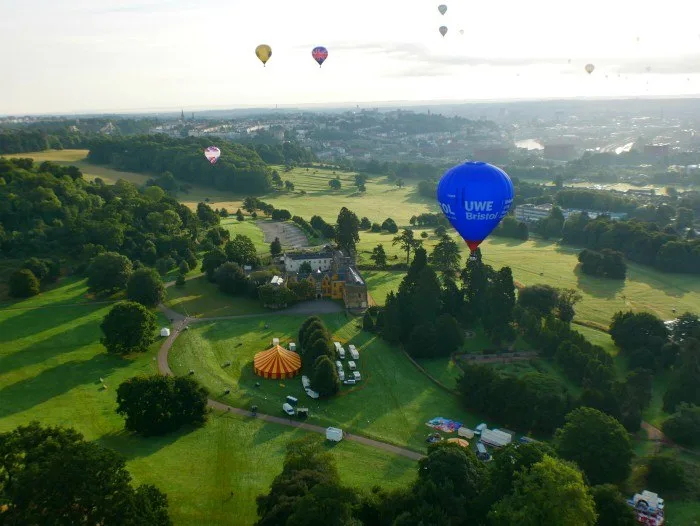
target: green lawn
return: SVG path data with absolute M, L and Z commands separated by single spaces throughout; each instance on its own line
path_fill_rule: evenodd
M 273 337 L 279 337 L 282 342 L 296 341 L 298 328 L 306 317 L 280 316 L 263 319 L 222 321 L 193 326 L 178 338 L 170 354 L 170 366 L 176 374 L 186 374 L 191 369 L 195 371 L 195 377 L 209 387 L 216 398 L 237 407 L 248 408 L 255 403 L 263 413 L 282 414 L 281 407 L 286 395 L 298 396 L 301 405 L 310 408 L 310 422 L 322 425 L 336 425 L 344 429 L 424 452 L 426 435 L 430 429 L 424 423 L 436 415 L 455 419 L 472 426 L 480 422 L 476 415 L 469 414 L 461 405 L 457 397 L 438 388 L 409 362 L 400 350 L 356 328 L 357 320 L 346 318 L 344 314 L 322 316 L 338 341 L 356 344 L 361 355 L 357 365 L 364 379 L 355 387 L 344 386 L 340 394 L 330 400 L 312 400 L 304 392 L 299 378 L 283 380 L 269 380 L 254 376 L 252 362 L 255 353 L 268 348 Z M 222 367 L 227 360 L 232 362 L 231 367 Z M 224 395 L 225 389 L 231 389 L 230 395 Z M 271 328 L 263 329 L 266 321 Z M 255 382 L 262 385 L 256 389 Z
M 122 419 L 116 413 L 115 391 L 119 384 L 131 376 L 156 373 L 155 356 L 160 340 L 146 354 L 124 358 L 108 355 L 99 343 L 99 323 L 111 306 L 87 301 L 85 280 L 65 279 L 52 290 L 34 298 L 5 306 L 0 311 L 0 433 L 36 419 L 46 425 L 73 426 L 87 437 L 124 454 L 136 483 L 153 483 L 168 494 L 171 514 L 176 524 L 252 524 L 256 516 L 254 496 L 267 490 L 271 481 L 280 471 L 286 442 L 303 435 L 302 431 L 214 412 L 205 427 L 176 433 L 165 437 L 144 439 L 124 432 Z M 406 485 L 415 476 L 416 462 L 347 441 L 331 448 L 344 483 L 364 490 L 378 483 L 387 488 Z M 106 382 L 107 390 L 101 388 L 100 377 Z
M 67 166 L 72 165 L 78 167 L 82 172 L 86 180 L 93 180 L 98 177 L 108 184 L 114 184 L 117 180 L 122 179 L 138 185 L 144 184 L 149 179 L 148 175 L 130 172 L 116 170 L 111 168 L 90 163 L 86 160 L 89 150 L 85 149 L 68 149 L 64 150 L 50 150 L 39 152 L 33 152 L 9 155 L 8 157 L 13 157 L 32 158 L 37 164 L 46 161 L 51 161 L 57 164 Z
M 271 312 L 267 309 L 263 308 L 259 300 L 245 297 L 236 297 L 221 293 L 216 285 L 209 282 L 205 275 L 187 281 L 184 287 L 178 287 L 174 286 L 167 289 L 167 298 L 165 304 L 180 313 L 195 317 L 207 317 L 230 316 Z

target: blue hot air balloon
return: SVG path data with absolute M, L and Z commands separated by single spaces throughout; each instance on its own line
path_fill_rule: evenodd
M 443 212 L 453 226 L 466 242 L 475 258 L 475 252 L 480 244 L 496 227 L 507 214 L 513 202 L 514 188 L 511 179 L 503 170 L 484 162 L 466 162 L 448 170 L 441 179 L 437 188 L 437 197 Z

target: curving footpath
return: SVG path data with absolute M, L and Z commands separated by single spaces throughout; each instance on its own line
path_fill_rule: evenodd
M 262 315 L 246 315 L 217 318 L 194 318 L 186 317 L 160 304 L 159 309 L 173 321 L 173 330 L 168 338 L 164 341 L 159 350 L 157 356 L 158 369 L 161 374 L 169 376 L 174 376 L 168 362 L 169 351 L 182 330 L 190 323 L 212 321 L 216 319 L 240 319 L 253 317 Z M 425 455 L 389 444 L 346 432 L 344 439 L 359 443 L 364 445 L 409 458 L 413 460 L 418 460 L 426 456 Z M 258 413 L 255 418 L 268 422 L 301 429 L 325 435 L 326 429 L 319 426 L 280 417 Z M 227 405 L 212 399 L 208 399 L 208 406 L 215 410 L 232 413 L 243 416 L 252 417 L 252 412 Z

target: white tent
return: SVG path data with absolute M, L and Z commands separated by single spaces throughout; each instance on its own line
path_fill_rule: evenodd
M 161 329 L 160 334 L 161 337 L 169 337 L 170 335 L 170 329 L 166 327 L 165 327 Z

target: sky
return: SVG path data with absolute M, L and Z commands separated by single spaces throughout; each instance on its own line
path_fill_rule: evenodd
M 224 108 L 393 101 L 490 100 L 571 97 L 700 95 L 700 2 L 689 0 L 640 1 L 627 0 L 444 0 L 448 8 L 444 16 L 438 12 L 439 1 L 423 0 L 103 0 L 0 0 L 0 114 L 73 113 L 219 109 Z M 272 47 L 272 57 L 265 68 L 254 55 L 255 46 L 265 43 Z M 329 57 L 320 69 L 311 56 L 311 49 L 319 44 L 329 48 Z M 589 76 L 583 69 L 589 62 L 597 69 Z M 444 39 L 437 29 L 443 24 L 449 29 Z

